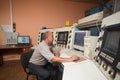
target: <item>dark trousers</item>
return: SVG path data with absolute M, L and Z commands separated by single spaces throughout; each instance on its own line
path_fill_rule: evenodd
M 32 64 L 33 63 L 29 63 L 28 68 L 29 66 L 30 71 L 36 74 L 40 77 L 41 80 L 51 80 L 49 79 L 54 80 L 59 80 L 58 77 L 59 79 L 59 75 L 58 72 L 59 74 L 58 70 L 59 71 L 56 66 L 54 66 L 50 63 L 46 63 L 48 64 L 44 66 Z

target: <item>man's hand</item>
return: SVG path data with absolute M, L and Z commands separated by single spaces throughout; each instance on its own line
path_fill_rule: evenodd
M 71 57 L 72 61 L 76 61 L 80 59 L 77 55 L 74 55 Z
M 55 56 L 53 57 L 52 61 L 55 62 L 67 62 L 78 61 L 80 59 L 79 56 L 75 55 L 71 56 L 73 57 L 67 58 L 63 58 Z

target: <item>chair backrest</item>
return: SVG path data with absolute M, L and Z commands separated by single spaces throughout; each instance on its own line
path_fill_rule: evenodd
M 21 62 L 23 68 L 26 73 L 29 71 L 27 71 L 28 67 L 28 64 L 31 57 L 33 53 L 33 51 L 27 53 L 23 53 L 20 58 Z

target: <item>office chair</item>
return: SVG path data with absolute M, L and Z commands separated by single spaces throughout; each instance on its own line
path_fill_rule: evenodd
M 31 73 L 28 67 L 29 60 L 33 53 L 33 51 L 30 52 L 26 53 L 23 53 L 20 58 L 22 66 L 27 75 L 26 80 L 28 80 L 30 74 L 31 75 L 35 75 L 37 79 L 38 80 L 39 80 L 37 74 L 34 74 L 32 71 Z

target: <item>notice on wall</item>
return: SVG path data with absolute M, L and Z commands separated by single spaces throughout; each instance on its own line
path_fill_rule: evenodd
M 13 26 L 9 25 L 1 25 L 1 28 L 3 32 L 13 32 Z

